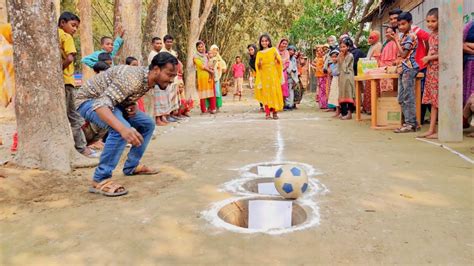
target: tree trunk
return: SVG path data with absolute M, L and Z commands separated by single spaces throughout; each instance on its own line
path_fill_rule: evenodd
M 206 0 L 205 5 L 203 9 L 203 13 L 199 15 L 201 7 L 201 0 L 193 0 L 191 7 L 191 14 L 189 32 L 188 42 L 187 49 L 186 72 L 185 76 L 186 84 L 186 98 L 194 98 L 197 96 L 196 83 L 196 75 L 195 68 L 193 64 L 193 56 L 196 48 L 195 45 L 198 40 L 203 28 L 212 9 L 213 5 L 213 0 Z
M 355 44 L 358 45 L 364 28 L 364 23 L 359 23 L 359 28 L 354 39 L 355 39 Z M 372 0 L 368 0 L 368 1 L 365 7 L 362 15 L 361 18 L 364 18 L 368 13 L 371 7 L 374 3 L 376 1 Z
M 93 40 L 92 21 L 91 4 L 92 6 L 91 0 L 79 0 L 77 3 L 77 8 L 79 12 L 79 17 L 81 18 L 81 22 L 79 28 L 80 32 L 81 50 L 81 54 L 82 58 L 94 52 Z M 82 78 L 83 82 L 85 81 L 94 75 L 94 71 L 89 67 L 83 64 L 82 67 L 82 72 L 83 76 Z
M 58 20 L 61 13 L 61 1 L 59 0 L 53 0 L 54 4 L 56 19 L 56 24 Z
M 145 29 L 143 41 L 143 50 L 142 52 L 145 62 L 150 51 L 150 47 L 151 41 L 153 37 L 158 37 L 163 38 L 168 32 L 167 26 L 168 24 L 168 16 L 167 16 L 169 4 L 169 0 L 152 0 L 148 5 L 146 21 L 145 22 Z
M 125 31 L 124 38 L 124 43 L 123 47 L 119 53 L 119 57 L 118 58 L 120 63 L 124 63 L 126 57 L 131 56 L 137 58 L 139 62 L 143 62 L 142 59 L 141 46 L 142 48 L 142 32 L 141 21 L 142 1 L 128 0 L 115 0 L 115 19 L 114 24 L 116 30 L 119 25 L 121 25 Z
M 75 151 L 70 127 L 66 114 L 64 83 L 62 74 L 60 52 L 58 48 L 58 36 L 54 2 L 50 0 L 23 1 L 19 0 L 9 0 L 9 13 L 12 19 L 14 43 L 14 62 L 16 87 L 15 106 L 19 143 L 17 158 L 17 163 L 22 166 L 67 172 L 71 172 L 71 159 Z
M 7 2 L 6 0 L 0 0 L 0 24 L 4 24 L 8 22 Z
M 147 65 L 147 58 L 142 56 L 142 28 L 141 23 L 142 5 L 142 1 L 130 0 L 115 0 L 114 13 L 114 21 L 115 33 L 120 25 L 125 30 L 124 39 L 124 43 L 123 47 L 119 53 L 118 60 L 119 63 L 124 64 L 126 57 L 131 56 L 135 57 L 143 65 Z M 145 110 L 149 115 L 153 116 L 154 110 L 153 90 L 150 90 L 144 97 Z

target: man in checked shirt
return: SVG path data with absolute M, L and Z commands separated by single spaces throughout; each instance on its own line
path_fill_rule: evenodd
M 122 185 L 116 183 L 111 180 L 112 172 L 116 167 L 128 142 L 133 145 L 129 153 L 123 169 L 125 175 L 156 175 L 158 171 L 139 163 L 148 145 L 154 131 L 155 123 L 152 118 L 137 109 L 136 101 L 151 89 L 167 90 L 171 86 L 177 73 L 177 58 L 168 53 L 158 53 L 148 67 L 143 67 L 123 65 L 114 66 L 88 80 L 77 92 L 75 99 L 75 105 L 78 111 L 84 118 L 100 127 L 109 129 L 109 134 L 106 140 L 99 164 L 95 171 L 89 192 L 110 196 L 120 196 L 129 193 Z

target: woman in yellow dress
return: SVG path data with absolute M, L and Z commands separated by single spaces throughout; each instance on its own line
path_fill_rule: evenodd
M 273 119 L 278 119 L 277 112 L 283 110 L 283 97 L 281 88 L 283 75 L 282 60 L 276 48 L 272 46 L 270 36 L 264 33 L 259 39 L 259 51 L 256 57 L 256 71 L 255 94 L 255 98 L 265 106 L 266 119 L 272 119 L 269 113 L 273 113 Z
M 210 104 L 209 111 L 211 114 L 215 114 L 217 110 L 216 101 L 216 96 L 214 86 L 214 71 L 209 61 L 204 42 L 198 41 L 196 45 L 197 50 L 194 56 L 193 60 L 196 67 L 197 75 L 197 83 L 198 93 L 200 98 L 200 102 L 201 112 L 204 113 L 208 112 L 206 105 L 206 99 L 209 99 Z

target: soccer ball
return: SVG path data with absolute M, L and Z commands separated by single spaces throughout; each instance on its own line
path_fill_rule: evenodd
M 275 177 L 274 181 L 275 187 L 282 197 L 289 199 L 295 199 L 301 196 L 308 188 L 308 178 L 306 173 L 301 167 L 293 165 L 282 165 L 275 173 Z

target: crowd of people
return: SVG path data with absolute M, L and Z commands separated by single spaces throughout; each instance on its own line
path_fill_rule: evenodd
M 184 96 L 183 64 L 179 61 L 177 52 L 173 48 L 175 39 L 170 35 L 152 38 L 150 45 L 151 49 L 145 67 L 131 54 L 122 63 L 115 57 L 123 45 L 124 31 L 120 26 L 115 37 L 104 36 L 100 40 L 101 49 L 82 58 L 81 63 L 95 71 L 94 76 L 84 82 L 80 88 L 75 88 L 74 63 L 77 51 L 73 39 L 80 23 L 79 16 L 65 11 L 58 19 L 58 32 L 61 54 L 67 115 L 70 123 L 76 150 L 83 155 L 92 158 L 100 158 L 89 191 L 107 196 L 120 196 L 128 192 L 123 186 L 111 180 L 112 173 L 126 147 L 131 147 L 123 169 L 124 175 L 157 174 L 157 170 L 139 163 L 155 131 L 155 126 L 164 126 L 187 118 L 193 106 L 193 100 Z M 359 61 L 363 58 L 376 61 L 379 68 L 384 70 L 394 69 L 399 74 L 398 85 L 391 79 L 381 80 L 377 87 L 377 93 L 398 92 L 398 99 L 404 118 L 404 124 L 394 132 L 399 133 L 416 132 L 420 126 L 416 119 L 415 79 L 419 72 L 425 74 L 422 90 L 423 112 L 428 109 L 431 113 L 429 130 L 418 137 L 427 138 L 437 138 L 438 82 L 439 63 L 438 58 L 438 8 L 433 8 L 426 14 L 426 23 L 431 33 L 413 25 L 412 15 L 399 9 L 390 11 L 390 23 L 385 30 L 386 41 L 382 44 L 380 31 L 371 31 L 368 40 L 370 47 L 367 54 L 357 47 L 349 35 L 329 36 L 326 44 L 315 46 L 315 58 L 311 61 L 284 37 L 274 48 L 269 34 L 261 34 L 257 44 L 247 45 L 248 59 L 249 84 L 267 120 L 279 119 L 278 112 L 296 110 L 314 74 L 317 86 L 315 100 L 321 109 L 335 112 L 334 116 L 344 120 L 351 120 L 355 101 L 355 76 L 360 74 Z M 226 94 L 221 80 L 227 71 L 231 71 L 234 83 L 233 98 L 241 100 L 245 73 L 247 69 L 240 56 L 235 56 L 235 61 L 230 68 L 221 56 L 219 47 L 213 44 L 208 50 L 204 41 L 197 41 L 193 60 L 197 75 L 196 83 L 201 114 L 216 114 L 223 105 L 222 97 Z M 474 27 L 472 21 L 466 25 L 463 42 L 464 60 L 464 126 L 468 128 L 474 109 Z M 11 58 L 12 31 L 10 25 L 0 25 L 1 42 L 11 49 L 1 49 L 2 57 Z M 14 88 L 12 59 L 2 77 L 3 88 Z M 370 86 L 363 86 L 363 111 L 370 115 Z M 12 151 L 17 149 L 17 137 L 15 133 Z M 151 98 L 151 104 L 147 104 L 147 97 Z
M 272 48 L 272 41 L 266 33 L 259 38 L 259 52 L 254 44 L 248 46 L 250 72 L 250 84 L 255 76 L 255 98 L 260 102 L 267 119 L 278 119 L 278 112 L 282 110 L 293 110 L 299 102 L 303 93 L 308 87 L 308 80 L 313 74 L 317 85 L 316 100 L 321 110 L 336 111 L 334 116 L 344 120 L 351 120 L 355 102 L 355 76 L 362 74 L 359 61 L 374 60 L 377 66 L 372 73 L 399 73 L 398 84 L 391 79 L 380 80 L 377 85 L 377 94 L 382 95 L 396 92 L 403 116 L 402 126 L 396 129 L 394 133 L 403 133 L 416 132 L 424 122 L 429 121 L 429 129 L 417 137 L 433 139 L 437 139 L 438 103 L 438 74 L 439 70 L 438 49 L 439 38 L 438 29 L 438 8 L 432 8 L 426 15 L 426 24 L 430 33 L 413 24 L 412 14 L 397 8 L 389 12 L 389 24 L 385 28 L 385 41 L 382 45 L 381 34 L 378 30 L 371 31 L 367 41 L 370 47 L 366 54 L 356 46 L 348 34 L 342 34 L 338 40 L 335 36 L 328 37 L 327 44 L 315 46 L 315 58 L 309 65 L 312 71 L 309 72 L 307 59 L 303 54 L 299 53 L 295 47 L 289 44 L 288 39 L 282 39 L 276 48 Z M 471 117 L 473 102 L 474 29 L 472 20 L 465 26 L 463 42 L 464 62 L 463 105 L 465 106 L 464 127 L 468 127 Z M 421 86 L 422 92 L 421 121 L 416 120 L 416 110 L 415 80 L 419 73 L 423 74 Z M 371 101 L 370 84 L 363 85 L 362 111 L 371 115 Z M 430 118 L 425 120 L 426 111 L 430 111 Z

